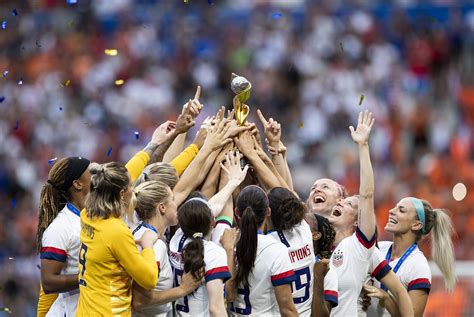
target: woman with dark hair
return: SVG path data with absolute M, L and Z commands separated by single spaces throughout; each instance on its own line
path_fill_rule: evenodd
M 52 315 L 71 316 L 75 315 L 79 295 L 77 273 L 77 269 L 80 244 L 80 210 L 84 208 L 86 198 L 89 192 L 91 175 L 88 170 L 90 161 L 80 157 L 69 157 L 57 161 L 50 170 L 47 183 L 43 187 L 40 197 L 38 230 L 37 231 L 37 250 L 40 254 L 41 262 L 41 290 L 38 305 L 38 315 L 45 316 L 48 312 Z
M 289 190 L 281 187 L 276 187 L 268 192 L 269 205 L 271 210 L 271 215 L 267 223 L 267 234 L 272 236 L 286 246 L 287 250 L 296 278 L 292 285 L 293 301 L 300 316 L 310 316 L 313 293 L 313 270 L 315 262 L 315 255 L 313 245 L 311 230 L 308 224 L 304 219 L 307 212 L 306 205 Z
M 291 287 L 291 283 L 295 280 L 295 276 L 286 247 L 272 237 L 263 234 L 266 221 L 271 215 L 268 198 L 265 192 L 258 186 L 251 185 L 244 188 L 240 193 L 236 202 L 235 215 L 240 231 L 240 236 L 236 245 L 235 258 L 235 273 L 228 287 L 232 301 L 230 303 L 230 311 L 233 316 L 245 315 L 266 316 L 297 316 L 297 311 L 293 302 Z
M 199 280 L 203 272 L 205 279 L 205 286 L 201 286 L 191 295 L 185 296 L 174 302 L 174 310 L 178 316 L 225 316 L 226 312 L 224 304 L 224 284 L 230 277 L 225 250 L 210 240 L 213 223 L 213 215 L 208 203 L 204 199 L 195 197 L 188 200 L 178 209 L 178 220 L 180 227 L 170 242 L 169 251 L 170 260 L 174 275 L 174 287 L 179 287 L 182 283 L 183 274 L 189 272 L 194 278 Z
M 385 231 L 393 234 L 393 242 L 385 241 L 379 242 L 380 250 L 392 267 L 396 275 L 407 290 L 413 304 L 415 316 L 423 316 L 431 286 L 431 271 L 426 257 L 418 247 L 419 241 L 431 234 L 431 252 L 436 263 L 444 276 L 445 287 L 448 291 L 452 291 L 456 283 L 456 278 L 454 270 L 454 252 L 451 237 L 454 232 L 451 220 L 446 210 L 433 208 L 428 201 L 413 197 L 408 197 L 402 199 L 389 213 L 388 221 L 385 227 Z M 388 292 L 386 287 L 375 281 L 374 287 L 369 285 L 364 286 L 369 296 L 380 299 L 374 302 L 375 307 L 378 301 L 378 316 L 399 315 L 400 310 Z

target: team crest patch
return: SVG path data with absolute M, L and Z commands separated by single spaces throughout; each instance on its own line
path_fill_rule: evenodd
M 343 254 L 342 250 L 336 250 L 333 254 L 333 265 L 336 267 L 340 267 L 343 263 Z

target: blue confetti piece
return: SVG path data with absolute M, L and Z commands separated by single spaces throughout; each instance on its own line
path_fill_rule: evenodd
M 16 125 L 14 129 L 17 130 L 19 129 L 19 120 L 17 120 L 16 123 Z
M 138 140 L 140 135 L 138 131 L 135 131 L 134 134 L 136 139 Z
M 77 0 L 66 0 L 67 4 L 77 4 Z
M 18 11 L 15 9 L 12 10 L 12 15 L 14 16 L 18 16 Z
M 17 204 L 16 198 L 12 198 L 11 204 L 12 206 L 12 208 L 16 208 Z
M 4 71 L 3 72 L 3 77 L 7 77 L 7 76 L 9 72 L 8 70 Z
M 61 111 L 63 111 L 63 107 L 60 106 L 59 109 Z
M 18 85 L 22 85 L 23 83 L 23 81 L 21 77 L 18 83 Z
M 111 154 L 112 152 L 112 147 L 111 146 L 108 150 L 106 155 L 107 155 L 108 158 Z
M 57 159 L 57 157 L 54 158 L 49 160 L 48 161 L 48 165 L 52 165 Z
M 7 22 L 4 20 L 2 23 L 2 29 L 5 30 L 7 26 Z
M 2 102 L 5 101 L 6 98 L 4 96 L 0 96 L 0 103 L 4 103 Z
M 278 19 L 282 17 L 282 14 L 278 12 L 272 14 L 272 19 Z

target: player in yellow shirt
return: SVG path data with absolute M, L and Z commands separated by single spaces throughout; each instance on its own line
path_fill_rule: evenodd
M 91 164 L 90 168 L 91 178 L 91 190 L 86 203 L 86 209 L 81 212 L 81 248 L 79 254 L 79 282 L 80 294 L 77 312 L 77 316 L 131 316 L 131 289 L 132 279 L 144 288 L 151 289 L 156 285 L 158 278 L 158 272 L 152 247 L 158 236 L 152 231 L 145 233 L 141 239 L 142 253 L 139 253 L 132 235 L 122 218 L 130 203 L 132 191 L 132 183 L 130 175 L 125 166 L 119 163 L 112 162 L 105 164 Z

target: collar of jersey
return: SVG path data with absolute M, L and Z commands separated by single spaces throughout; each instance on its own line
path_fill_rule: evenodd
M 67 208 L 73 213 L 77 216 L 80 217 L 80 212 L 78 208 L 71 203 L 69 201 L 67 204 Z

